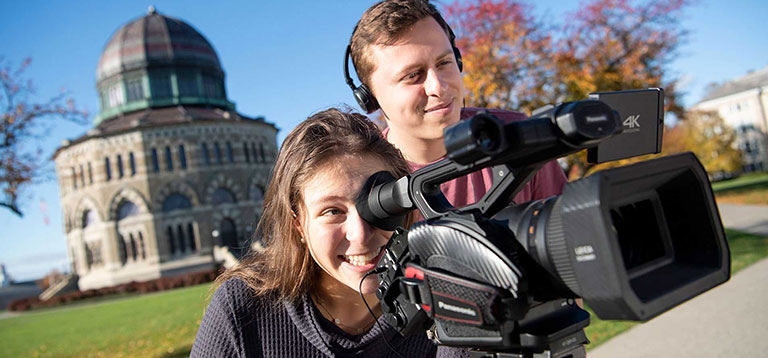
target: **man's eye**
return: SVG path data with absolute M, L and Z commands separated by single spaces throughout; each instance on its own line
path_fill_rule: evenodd
M 411 82 L 418 79 L 420 75 L 420 73 L 418 70 L 417 72 L 413 72 L 408 74 L 404 77 L 403 78 L 404 81 Z

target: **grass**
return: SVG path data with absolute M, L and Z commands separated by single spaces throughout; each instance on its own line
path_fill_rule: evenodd
M 199 286 L 96 303 L 33 311 L 18 316 L 0 320 L 0 357 L 177 357 L 188 356 L 200 321 L 204 312 L 209 284 Z
M 35 311 L 0 321 L 0 357 L 188 357 L 201 318 L 204 311 L 209 284 L 146 295 L 119 298 L 114 300 Z M 732 260 L 732 274 L 763 258 L 768 257 L 768 237 L 762 237 L 726 229 Z M 591 349 L 637 324 L 629 321 L 603 321 L 592 314 L 591 323 L 585 330 L 591 342 L 586 348 Z
M 205 308 L 209 284 L 146 295 L 120 297 L 104 301 L 96 301 L 52 309 L 39 310 L 0 320 L 0 357 L 188 357 L 200 321 Z M 718 202 L 752 203 L 768 205 L 768 174 L 748 175 L 713 185 Z M 726 229 L 732 260 L 732 275 L 762 258 L 768 257 L 768 237 L 762 237 Z M 594 348 L 638 323 L 627 321 L 603 321 L 593 314 L 586 332 L 591 342 L 586 349 Z
M 759 205 L 768 205 L 768 173 L 750 173 L 731 180 L 713 183 L 712 187 L 718 203 L 744 204 Z

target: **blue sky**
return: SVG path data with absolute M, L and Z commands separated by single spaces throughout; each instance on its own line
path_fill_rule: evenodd
M 95 82 L 96 67 L 103 47 L 119 27 L 145 14 L 149 5 L 155 6 L 158 12 L 184 20 L 203 34 L 217 51 L 226 75 L 227 94 L 240 113 L 250 116 L 262 116 L 279 127 L 278 142 L 299 122 L 312 113 L 331 106 L 356 104 L 342 77 L 343 54 L 351 31 L 362 12 L 375 1 L 368 0 L 280 1 L 130 1 L 4 1 L 0 8 L 0 58 L 15 67 L 26 57 L 32 57 L 32 65 L 24 74 L 37 86 L 37 100 L 44 101 L 66 88 L 80 107 L 88 110 L 93 118 L 99 111 Z M 707 83 L 723 81 L 768 66 L 768 48 L 763 37 L 768 33 L 768 1 L 720 1 L 703 1 L 688 10 L 682 23 L 691 31 L 689 41 L 680 47 L 680 55 L 670 68 L 684 80 L 681 90 L 688 93 L 683 99 L 684 104 L 691 105 L 699 101 Z M 68 266 L 57 183 L 50 181 L 28 188 L 22 204 L 26 216 L 19 218 L 0 208 L 0 261 L 15 280 L 35 279 L 53 269 L 65 270 Z M 46 155 L 51 155 L 63 139 L 78 137 L 90 128 L 60 122 L 41 143 Z M 553 21 L 567 21 L 566 13 L 576 8 L 579 1 L 536 0 L 535 11 L 549 14 Z

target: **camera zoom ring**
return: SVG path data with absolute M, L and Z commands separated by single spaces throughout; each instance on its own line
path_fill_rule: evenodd
M 551 215 L 547 223 L 546 234 L 546 248 L 551 264 L 553 264 L 561 281 L 571 290 L 575 293 L 579 294 L 579 287 L 575 272 L 571 263 L 565 232 L 563 228 L 561 208 L 561 200 L 555 200 Z

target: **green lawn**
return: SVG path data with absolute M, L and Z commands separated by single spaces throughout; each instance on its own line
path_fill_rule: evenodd
M 768 173 L 764 172 L 759 172 L 757 173 L 753 173 L 745 174 L 733 179 L 729 180 L 712 183 L 712 188 L 715 193 L 720 193 L 732 191 L 750 191 L 759 188 L 768 188 Z
M 112 300 L 34 311 L 10 318 L 0 320 L 0 357 L 188 357 L 200 321 L 204 312 L 209 284 L 194 287 L 146 295 L 117 298 Z M 768 255 L 768 238 L 726 230 L 732 257 L 732 274 Z M 631 327 L 637 323 L 622 321 L 602 321 L 592 314 L 591 323 L 585 331 L 592 342 L 587 348 L 591 349 Z
M 718 203 L 739 204 L 764 205 L 768 205 L 768 173 L 750 173 L 731 180 L 713 183 L 712 187 Z
M 0 357 L 175 357 L 188 356 L 200 321 L 204 312 L 209 283 L 189 288 L 86 304 L 34 311 L 0 321 Z

